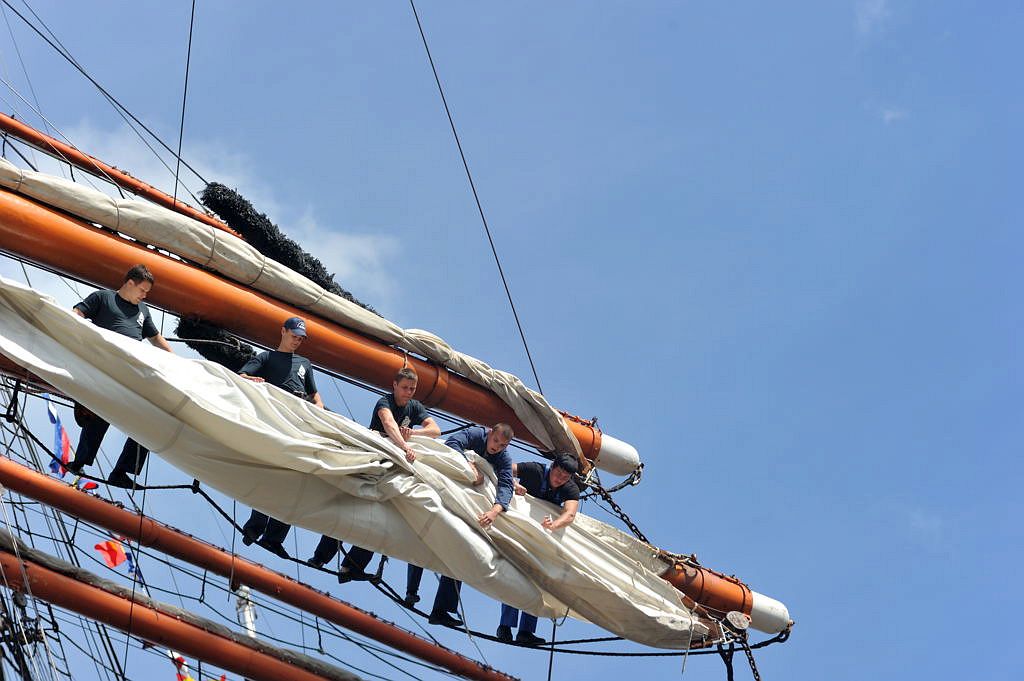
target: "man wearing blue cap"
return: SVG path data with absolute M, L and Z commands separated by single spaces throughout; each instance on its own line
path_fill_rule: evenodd
M 316 386 L 313 374 L 313 367 L 308 359 L 294 353 L 307 337 L 305 321 L 298 317 L 291 317 L 285 321 L 281 330 L 281 339 L 277 350 L 262 352 L 243 366 L 239 372 L 241 376 L 255 382 L 266 382 L 311 402 L 318 407 L 325 408 Z M 243 542 L 247 545 L 255 543 L 284 558 L 289 557 L 282 544 L 291 527 L 254 509 L 243 527 Z

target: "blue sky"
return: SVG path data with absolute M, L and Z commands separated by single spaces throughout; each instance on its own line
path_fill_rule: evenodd
M 1002 626 L 1024 603 L 1011 578 L 1021 555 L 1021 358 L 1019 158 L 1024 101 L 1018 84 L 1023 11 L 1019 4 L 856 0 L 818 3 L 421 2 L 418 6 L 548 398 L 557 407 L 599 418 L 607 432 L 637 445 L 648 468 L 644 482 L 618 499 L 656 544 L 698 557 L 787 604 L 798 624 L 790 642 L 758 655 L 765 679 L 961 678 L 1010 679 L 1017 664 Z M 183 153 L 208 178 L 237 187 L 337 272 L 339 282 L 402 325 L 433 330 L 466 352 L 532 380 L 407 3 L 210 3 L 198 2 Z M 90 72 L 169 143 L 177 140 L 189 3 L 102 3 L 97 7 L 41 2 L 32 6 Z M 83 149 L 170 190 L 171 180 L 105 102 L 7 11 L 43 113 Z M 678 659 L 629 660 L 563 656 L 555 660 L 556 676 L 614 678 L 637 672 L 661 679 L 680 673 Z M 545 678 L 545 654 L 480 643 L 489 663 L 528 679 Z M 5 79 L 30 96 L 9 35 L 0 40 Z M 361 585 L 333 591 L 399 621 L 401 616 Z M 488 631 L 496 624 L 498 606 L 470 593 L 471 622 Z M 717 659 L 690 659 L 686 677 L 725 678 Z M 206 513 L 173 522 L 218 542 Z M 357 417 L 368 416 L 372 397 L 344 388 Z M 4 85 L 4 108 L 39 122 Z M 439 638 L 478 658 L 471 642 L 445 631 Z M 332 387 L 324 400 L 341 411 Z

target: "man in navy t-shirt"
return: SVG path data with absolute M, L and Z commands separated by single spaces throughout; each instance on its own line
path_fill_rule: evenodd
M 394 377 L 392 393 L 381 397 L 375 404 L 369 428 L 386 437 L 403 450 L 408 461 L 415 462 L 416 454 L 408 442 L 411 436 L 439 437 L 440 429 L 423 404 L 413 398 L 418 384 L 418 377 L 413 369 L 406 367 L 399 370 Z M 366 578 L 365 570 L 374 553 L 361 547 L 353 546 L 344 559 L 339 575 L 340 582 Z M 322 567 L 336 555 L 340 547 L 339 540 L 323 535 L 309 563 L 315 567 Z
M 313 374 L 313 367 L 308 359 L 294 353 L 307 337 L 305 321 L 298 317 L 292 317 L 285 321 L 281 330 L 281 339 L 277 350 L 262 352 L 245 364 L 239 371 L 239 375 L 255 382 L 266 382 L 311 402 L 318 407 L 325 408 L 316 386 Z M 247 545 L 257 542 L 262 547 L 284 558 L 289 557 L 282 544 L 291 526 L 254 509 L 243 527 L 243 542 Z
M 579 489 L 573 479 L 578 470 L 578 460 L 568 453 L 558 453 L 550 464 L 546 465 L 535 462 L 514 463 L 514 471 L 519 480 L 518 494 L 527 493 L 563 508 L 557 519 L 547 514 L 541 525 L 550 532 L 571 524 L 575 518 L 579 505 Z M 544 643 L 543 639 L 535 635 L 538 619 L 534 616 L 511 607 L 502 603 L 500 624 L 497 630 L 497 638 L 504 642 L 512 642 L 511 628 L 515 627 L 518 618 L 519 630 L 515 638 L 517 643 L 534 646 Z
M 169 344 L 158 331 L 153 322 L 147 305 L 143 302 L 155 283 L 155 278 L 144 264 L 136 264 L 126 274 L 119 290 L 97 290 L 73 307 L 75 313 L 100 327 L 137 340 L 147 340 L 157 347 L 169 352 L 173 352 Z M 110 423 L 90 412 L 84 415 L 85 421 L 75 453 L 75 459 L 66 467 L 73 473 L 80 474 L 85 467 L 93 464 Z M 129 437 L 125 442 L 120 456 L 108 479 L 111 484 L 130 488 L 134 482 L 127 476 L 129 472 L 136 475 L 140 472 L 148 454 L 148 450 Z

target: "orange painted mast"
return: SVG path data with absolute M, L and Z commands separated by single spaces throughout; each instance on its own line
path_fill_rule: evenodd
M 266 595 L 448 670 L 465 678 L 483 681 L 512 681 L 512 677 L 415 635 L 351 605 L 319 592 L 290 578 L 176 530 L 149 517 L 140 516 L 0 456 L 0 484 L 18 493 L 157 550 L 249 587 Z M 277 679 L 293 678 L 286 675 Z
M 147 264 L 159 281 L 147 300 L 180 315 L 195 314 L 234 333 L 267 346 L 277 346 L 281 321 L 296 314 L 305 317 L 312 341 L 302 350 L 313 362 L 385 389 L 390 389 L 395 372 L 407 364 L 417 371 L 420 383 L 415 397 L 424 403 L 478 423 L 503 421 L 512 425 L 521 440 L 539 445 L 509 407 L 490 391 L 438 365 L 410 356 L 385 344 L 209 272 L 167 256 L 17 194 L 0 190 L 0 249 L 95 284 L 118 288 L 125 272 L 136 263 Z M 588 459 L 596 460 L 601 448 L 601 431 L 587 422 L 566 416 L 566 421 Z
M 318 673 L 290 663 L 273 655 L 243 644 L 135 600 L 131 600 L 115 593 L 70 577 L 31 560 L 20 559 L 5 548 L 0 550 L 0 565 L 5 576 L 4 584 L 12 589 L 29 590 L 34 597 L 111 626 L 158 645 L 168 647 L 191 657 L 204 660 L 254 681 L 338 681 L 345 679 L 356 681 L 360 678 L 335 667 L 333 673 Z
M 421 376 L 416 397 L 428 404 L 479 423 L 506 421 L 527 441 L 533 441 L 512 410 L 493 393 L 442 367 L 404 354 L 399 350 L 173 258 L 5 190 L 0 190 L 0 249 L 97 284 L 116 287 L 129 267 L 139 262 L 148 265 L 159 282 L 147 299 L 159 306 L 183 315 L 192 313 L 269 347 L 277 344 L 281 320 L 293 315 L 305 316 L 312 342 L 302 350 L 312 361 L 386 389 L 390 387 L 394 373 L 408 362 Z M 702 579 L 685 579 L 670 568 L 663 576 L 697 601 L 705 594 L 716 593 L 714 610 L 748 610 L 756 628 L 774 633 L 788 627 L 788 613 L 780 602 L 751 591 L 751 598 L 721 582 L 711 574 Z M 593 459 L 600 452 L 600 430 L 567 417 L 567 424 L 580 442 L 587 457 Z
M 0 129 L 24 141 L 46 153 L 52 153 L 86 172 L 106 178 L 125 190 L 146 198 L 164 207 L 214 227 L 240 236 L 224 223 L 144 182 L 137 179 L 125 172 L 31 127 L 5 114 L 0 113 Z

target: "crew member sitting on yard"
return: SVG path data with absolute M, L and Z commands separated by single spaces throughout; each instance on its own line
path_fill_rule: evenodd
M 305 321 L 298 317 L 291 317 L 283 323 L 278 350 L 262 352 L 245 364 L 239 371 L 239 375 L 254 382 L 266 382 L 311 402 L 319 408 L 325 408 L 316 386 L 310 360 L 294 353 L 307 337 Z M 289 557 L 282 543 L 292 527 L 253 508 L 249 519 L 243 527 L 243 543 L 249 545 L 255 542 L 264 548 L 284 558 Z
M 528 492 L 532 496 L 562 507 L 562 512 L 556 519 L 547 514 L 541 523 L 544 528 L 551 531 L 567 526 L 573 522 L 579 507 L 579 488 L 572 479 L 578 470 L 578 460 L 568 453 L 559 453 L 548 466 L 535 462 L 513 463 L 514 474 L 520 480 L 515 492 L 521 495 Z M 534 616 L 502 603 L 500 623 L 495 636 L 503 642 L 512 642 L 511 628 L 516 626 L 518 617 L 519 630 L 515 638 L 517 643 L 534 646 L 544 643 L 543 639 L 535 635 L 538 619 Z
M 413 398 L 417 387 L 418 376 L 413 369 L 406 367 L 399 370 L 394 377 L 392 393 L 381 397 L 375 404 L 369 428 L 387 438 L 404 451 L 407 461 L 414 462 L 417 455 L 407 441 L 413 436 L 436 437 L 440 435 L 440 428 L 428 414 L 423 404 Z M 368 578 L 365 571 L 374 553 L 361 547 L 353 546 L 346 556 L 339 572 L 339 582 Z M 312 558 L 307 562 L 315 567 L 321 567 L 333 559 L 340 547 L 339 540 L 323 535 L 320 540 Z
M 127 271 L 122 284 L 118 290 L 97 290 L 73 307 L 75 313 L 100 327 L 137 340 L 147 339 L 155 346 L 169 352 L 173 352 L 170 346 L 154 325 L 147 305 L 143 302 L 154 285 L 155 279 L 147 267 L 138 263 Z M 109 427 L 109 422 L 86 410 L 79 410 L 77 414 L 84 414 L 84 422 L 74 460 L 66 468 L 74 474 L 80 474 L 85 466 L 93 465 L 105 434 Z M 133 482 L 127 474 L 137 475 L 141 471 L 149 450 L 130 438 L 126 438 L 121 454 L 108 478 L 110 484 L 131 488 Z
M 513 430 L 508 424 L 498 423 L 488 430 L 477 425 L 452 434 L 444 441 L 447 446 L 461 453 L 468 459 L 466 451 L 473 451 L 491 465 L 497 478 L 495 499 L 490 509 L 477 517 L 481 527 L 488 528 L 497 516 L 508 508 L 514 489 L 514 481 L 511 458 L 506 449 L 514 436 Z M 463 622 L 452 615 L 457 612 L 461 582 L 447 576 L 441 576 L 429 620 L 433 624 L 443 624 L 447 626 L 460 626 Z M 421 567 L 409 564 L 408 569 L 406 604 L 411 605 L 419 601 L 418 590 L 423 571 Z M 481 485 L 485 479 L 483 474 L 471 460 L 470 464 L 476 473 L 475 485 Z

